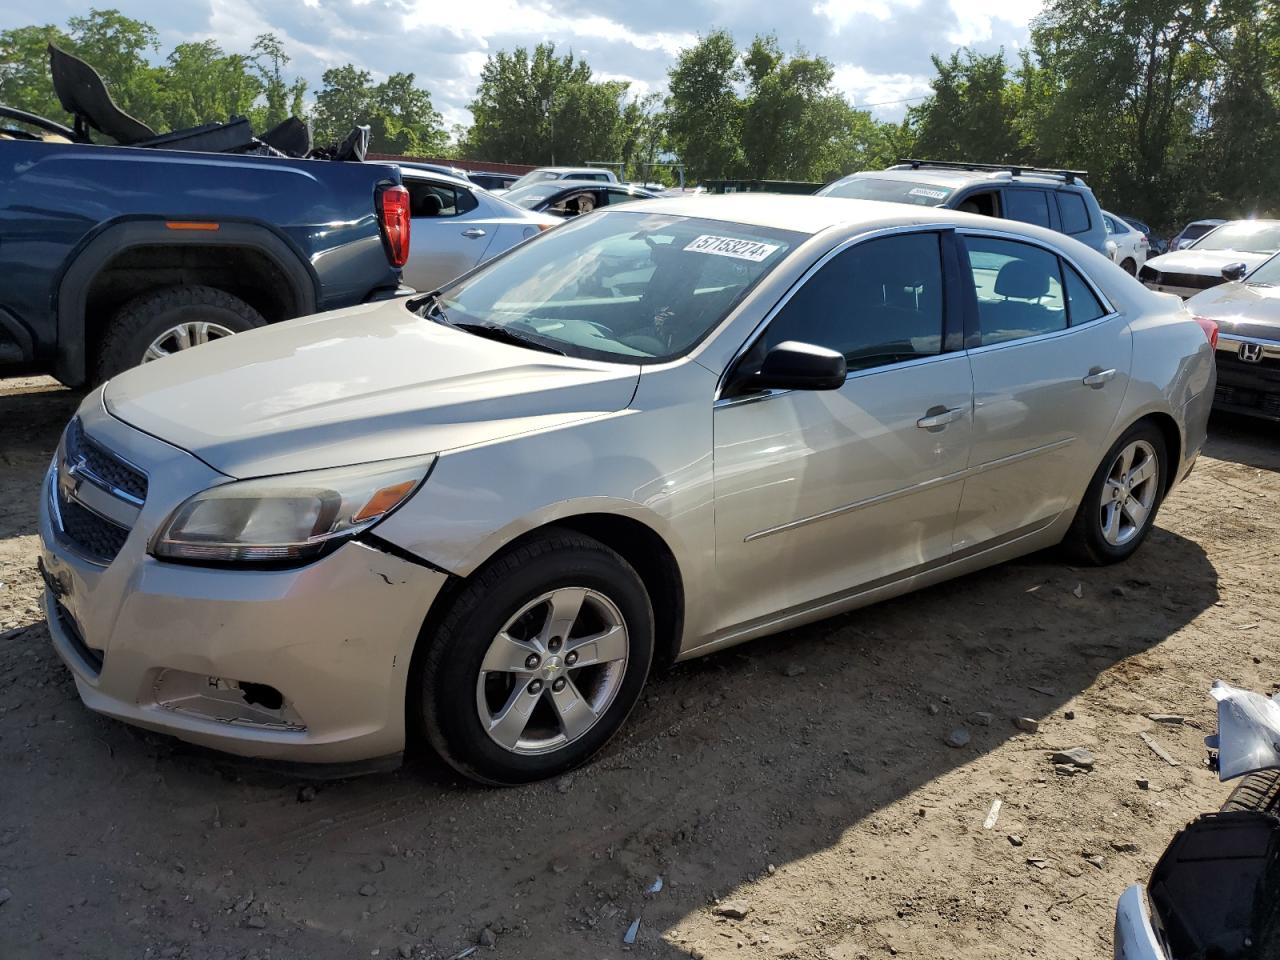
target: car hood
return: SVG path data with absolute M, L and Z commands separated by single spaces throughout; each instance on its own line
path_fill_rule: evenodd
M 419 317 L 400 299 L 290 321 L 221 340 L 131 370 L 106 384 L 104 402 L 108 411 L 122 421 L 188 451 L 223 473 L 240 478 L 315 469 L 439 452 L 576 421 L 625 408 L 635 393 L 639 367 L 572 359 L 487 339 Z
M 1197 315 L 1217 321 L 1223 333 L 1237 333 L 1248 336 L 1280 339 L 1280 287 L 1262 286 L 1239 282 L 1221 284 L 1198 294 L 1186 302 L 1187 308 Z
M 1220 277 L 1222 267 L 1232 263 L 1244 262 L 1250 269 L 1257 267 L 1270 258 L 1271 254 L 1226 250 L 1204 250 L 1189 249 L 1167 253 L 1147 260 L 1145 265 L 1164 273 L 1216 276 Z

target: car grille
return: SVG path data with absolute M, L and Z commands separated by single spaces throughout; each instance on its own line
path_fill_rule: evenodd
M 86 436 L 79 418 L 74 418 L 64 433 L 63 444 L 50 494 L 54 508 L 54 520 L 63 539 L 82 556 L 102 565 L 110 564 L 123 548 L 132 526 L 132 520 L 145 501 L 148 485 L 146 475 Z M 94 498 L 86 497 L 85 487 L 94 487 Z M 98 510 L 88 504 L 95 503 Z
M 1142 282 L 1147 283 L 1193 289 L 1207 289 L 1221 284 L 1226 281 L 1220 276 L 1174 273 L 1160 271 L 1145 264 L 1139 272 L 1139 278 Z
M 1225 408 L 1255 412 L 1267 417 L 1280 418 L 1280 394 L 1267 393 L 1229 385 L 1219 385 L 1215 391 L 1215 404 Z
M 145 501 L 148 488 L 147 477 L 138 470 L 107 451 L 85 435 L 80 419 L 76 417 L 71 422 L 67 430 L 66 441 L 66 455 L 68 460 L 82 459 L 89 471 L 112 486 L 128 494 L 140 502 Z
M 75 650 L 92 669 L 95 675 L 100 674 L 104 663 L 104 652 L 88 647 L 74 619 L 62 604 L 59 602 L 54 605 L 59 625 Z

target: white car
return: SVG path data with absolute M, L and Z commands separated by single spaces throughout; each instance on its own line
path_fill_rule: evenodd
M 1145 234 L 1137 230 L 1119 216 L 1103 211 L 1102 217 L 1107 236 L 1107 251 L 1111 259 L 1131 275 L 1136 275 L 1139 268 L 1146 262 L 1149 252 L 1149 242 Z
M 460 179 L 419 169 L 401 167 L 402 182 L 410 194 L 411 237 L 409 257 L 402 271 L 403 283 L 421 292 L 429 292 L 542 231 L 563 222 L 560 218 L 522 209 Z
M 1189 247 L 1173 251 L 1149 260 L 1138 273 L 1138 279 L 1155 291 L 1175 293 L 1185 299 L 1224 282 L 1238 280 L 1280 251 L 1280 220 L 1249 219 L 1227 222 L 1202 236 Z
M 539 167 L 525 174 L 513 183 L 508 189 L 513 190 L 521 187 L 558 180 L 588 181 L 606 183 L 618 183 L 617 177 L 610 169 L 590 167 Z M 503 189 L 496 193 L 505 193 Z

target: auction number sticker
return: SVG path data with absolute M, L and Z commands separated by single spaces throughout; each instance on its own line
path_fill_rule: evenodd
M 683 248 L 683 250 L 756 262 L 762 262 L 778 249 L 779 245 L 763 243 L 758 241 L 711 235 L 700 235 Z
M 914 196 L 918 196 L 938 200 L 945 200 L 948 195 L 949 191 L 945 190 L 933 189 L 921 187 L 917 187 L 910 190 L 907 195 Z

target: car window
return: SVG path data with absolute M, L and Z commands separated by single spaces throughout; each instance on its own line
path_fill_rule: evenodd
M 1274 221 L 1249 220 L 1229 223 L 1219 227 L 1206 234 L 1193 247 L 1197 250 L 1218 250 L 1273 254 L 1280 251 L 1280 222 Z
M 1053 253 L 1029 244 L 984 237 L 971 236 L 964 239 L 977 299 L 980 345 L 986 345 L 1020 339 L 1067 328 L 1067 322 L 1059 260 Z
M 943 283 L 939 236 L 935 232 L 892 236 L 860 243 L 835 256 L 797 290 L 771 322 L 765 336 L 765 350 L 789 340 L 819 345 L 844 353 L 850 371 L 941 353 L 943 326 Z
M 593 211 L 600 204 L 598 191 L 593 190 L 582 190 L 567 194 L 545 208 L 545 212 L 558 216 L 567 218 L 579 216 Z
M 606 203 L 613 205 L 636 201 L 642 197 L 624 190 L 618 189 L 610 189 L 602 192 L 602 196 Z
M 1071 235 L 1087 232 L 1091 226 L 1090 216 L 1084 198 L 1080 193 L 1069 191 L 1058 192 L 1057 199 L 1062 228 L 1062 232 Z M 1113 221 L 1113 233 L 1119 233 L 1127 232 L 1118 228 Z
M 907 203 L 925 206 L 942 206 L 954 191 L 950 188 L 931 183 L 866 176 L 856 176 L 829 184 L 818 191 L 818 195 Z
M 1005 190 L 1005 216 L 1010 219 L 1046 227 L 1050 226 L 1048 195 L 1044 190 L 1012 188 Z
M 1115 234 L 1120 232 L 1116 222 L 1109 216 L 1104 214 L 1103 217 L 1104 227 L 1107 234 Z
M 1076 270 L 1068 264 L 1063 263 L 1062 267 L 1065 278 L 1065 285 L 1070 325 L 1075 326 L 1095 320 L 1103 316 L 1108 312 L 1096 295 Z
M 730 222 L 649 214 L 620 209 L 574 220 L 527 243 L 444 289 L 440 299 L 441 317 L 431 313 L 431 301 L 423 302 L 425 315 L 448 322 L 496 326 L 574 356 L 640 363 L 681 356 L 715 327 L 758 280 L 784 260 L 789 250 L 805 237 L 794 232 Z
M 405 183 L 410 195 L 410 212 L 412 218 L 453 217 L 474 209 L 479 203 L 471 191 L 450 185 L 421 180 L 408 179 Z

